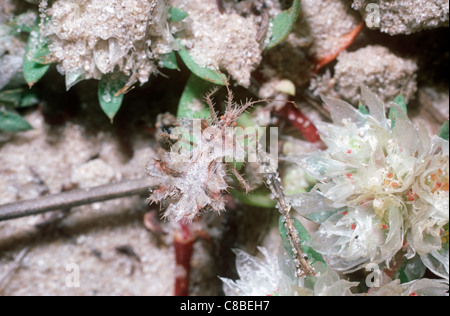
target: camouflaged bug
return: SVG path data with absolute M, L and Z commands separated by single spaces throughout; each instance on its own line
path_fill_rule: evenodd
M 149 200 L 153 202 L 162 202 L 167 207 L 164 216 L 173 218 L 177 220 L 185 219 L 192 221 L 201 211 L 212 210 L 218 212 L 224 210 L 225 204 L 223 195 L 229 187 L 226 180 L 229 172 L 234 176 L 247 193 L 251 190 L 250 186 L 239 173 L 232 161 L 244 161 L 247 150 L 243 140 L 256 135 L 236 135 L 234 128 L 239 118 L 248 108 L 261 101 L 250 101 L 240 104 L 233 101 L 233 93 L 227 84 L 228 97 L 223 115 L 219 116 L 214 107 L 213 96 L 219 88 L 213 89 L 205 98 L 211 113 L 211 119 L 182 119 L 178 120 L 179 127 L 190 133 L 196 128 L 199 133 L 195 135 L 195 141 L 186 138 L 185 134 L 176 130 L 163 136 L 169 139 L 178 141 L 169 150 L 162 153 L 160 159 L 154 159 L 147 167 L 148 174 L 153 178 L 157 178 L 160 185 L 152 191 Z M 189 146 L 191 150 L 182 150 Z M 238 157 L 243 160 L 235 159 Z

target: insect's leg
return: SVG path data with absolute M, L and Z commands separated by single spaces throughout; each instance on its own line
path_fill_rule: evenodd
M 227 163 L 227 166 L 228 168 L 236 178 L 239 182 L 246 192 L 247 193 L 248 193 L 252 190 L 250 186 L 243 178 L 239 173 L 234 167 Z
M 218 87 L 216 87 L 210 91 L 205 97 L 205 100 L 209 107 L 213 118 L 214 123 L 217 125 L 219 122 L 217 115 L 217 114 L 214 108 L 214 104 L 212 100 L 212 96 L 218 91 Z

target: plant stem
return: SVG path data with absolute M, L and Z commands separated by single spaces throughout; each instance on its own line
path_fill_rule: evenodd
M 175 278 L 175 285 L 174 296 L 188 296 L 189 294 L 190 277 L 191 265 L 191 260 L 195 238 L 192 233 L 191 228 L 189 223 L 180 220 L 178 229 L 175 233 L 174 240 L 174 245 L 176 261 Z
M 335 60 L 340 53 L 345 50 L 355 41 L 356 37 L 360 34 L 364 27 L 365 23 L 363 21 L 358 25 L 354 29 L 344 36 L 342 38 L 343 41 L 341 45 L 336 48 L 336 49 L 325 56 L 320 56 L 315 62 L 314 73 L 318 73 L 319 70 L 331 62 Z
M 321 140 L 319 133 L 314 123 L 297 108 L 292 105 L 288 103 L 284 107 L 280 112 L 297 130 L 299 130 L 303 137 L 309 142 L 313 143 L 320 142 Z
M 10 280 L 12 275 L 18 270 L 19 270 L 22 264 L 23 260 L 28 253 L 30 249 L 28 246 L 22 249 L 22 250 L 17 256 L 14 261 L 12 268 L 8 270 L 8 271 L 0 280 L 0 295 L 3 294 L 6 283 Z
M 85 189 L 79 189 L 41 197 L 30 200 L 2 205 L 0 205 L 0 221 L 2 221 L 24 217 L 62 209 L 66 209 L 102 201 L 124 197 L 132 195 L 143 194 L 148 192 L 150 185 L 150 181 L 146 178 L 142 179 L 131 180 Z
M 261 149 L 259 152 L 259 158 L 260 162 L 264 167 L 264 174 L 266 184 L 272 192 L 272 198 L 278 201 L 277 207 L 282 215 L 284 221 L 284 225 L 287 231 L 287 236 L 292 249 L 293 259 L 296 269 L 296 276 L 300 277 L 305 276 L 312 276 L 316 274 L 310 263 L 305 258 L 300 239 L 297 232 L 291 212 L 291 205 L 286 201 L 280 178 L 278 173 L 270 163 L 270 157 L 269 159 Z
M 290 243 L 294 257 L 294 263 L 296 267 L 296 274 L 298 277 L 307 276 L 311 276 L 316 274 L 314 270 L 309 263 L 305 258 L 298 233 L 295 227 L 293 218 L 291 212 L 291 206 L 287 203 L 285 199 L 283 190 L 277 173 L 270 173 L 266 175 L 266 182 L 275 197 L 278 201 L 278 206 L 279 210 L 283 217 L 284 221 L 284 225 L 287 231 L 288 239 Z

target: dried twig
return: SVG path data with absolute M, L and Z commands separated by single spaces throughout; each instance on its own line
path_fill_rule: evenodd
M 296 274 L 298 277 L 307 276 L 311 276 L 316 274 L 314 270 L 306 259 L 302 249 L 301 242 L 294 224 L 293 216 L 290 212 L 291 206 L 286 200 L 279 176 L 277 171 L 272 168 L 268 159 L 264 159 L 263 154 L 260 153 L 261 162 L 265 167 L 265 182 L 273 194 L 274 198 L 278 200 L 278 208 L 283 217 L 283 221 L 287 232 L 289 242 L 292 248 L 294 259 L 294 263 L 296 267 Z
M 79 189 L 41 197 L 31 200 L 3 205 L 0 205 L 0 221 L 13 219 L 64 209 L 69 209 L 74 207 L 123 197 L 133 195 L 148 193 L 150 184 L 148 179 L 138 179 L 115 183 L 87 189 Z
M 28 247 L 23 248 L 21 252 L 19 253 L 14 261 L 13 265 L 7 272 L 0 280 L 0 294 L 2 294 L 4 290 L 4 288 L 6 284 L 9 280 L 12 275 L 21 267 L 22 263 L 23 260 L 28 253 L 30 249 L 29 245 Z

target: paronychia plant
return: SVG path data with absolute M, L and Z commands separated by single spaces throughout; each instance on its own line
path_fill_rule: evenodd
M 349 291 L 360 283 L 342 280 L 337 272 L 351 273 L 363 269 L 377 272 L 365 278 L 365 286 L 369 287 L 368 295 L 444 295 L 448 289 L 448 276 L 449 176 L 448 121 L 438 135 L 430 138 L 426 131 L 415 126 L 407 117 L 405 102 L 400 95 L 392 104 L 388 119 L 385 114 L 385 104 L 366 88 L 362 87 L 363 106 L 360 111 L 342 100 L 324 98 L 334 123 L 324 123 L 318 126 L 327 149 L 288 158 L 291 162 L 298 164 L 319 181 L 310 192 L 288 196 L 286 200 L 303 216 L 319 225 L 318 229 L 310 237 L 299 221 L 294 221 L 305 250 L 314 251 L 308 256 L 317 272 L 316 277 L 296 278 L 289 264 L 292 259 L 281 256 L 278 261 L 264 249 L 265 260 L 254 258 L 239 250 L 237 262 L 240 279 L 236 282 L 223 278 L 225 292 L 230 295 L 354 295 L 356 290 Z M 442 279 L 423 279 L 426 268 Z M 286 234 L 280 225 L 283 241 L 289 246 Z
M 87 0 L 59 0 L 55 1 L 39 0 L 39 14 L 30 11 L 11 22 L 12 26 L 8 31 L 6 26 L 2 26 L 1 36 L 13 36 L 18 27 L 21 32 L 29 33 L 23 60 L 23 75 L 28 85 L 32 87 L 46 74 L 52 64 L 56 64 L 57 70 L 65 76 L 66 88 L 69 89 L 82 80 L 94 79 L 99 80 L 98 89 L 98 102 L 108 118 L 112 121 L 122 105 L 124 95 L 137 83 L 144 85 L 152 74 L 159 74 L 162 69 L 178 69 L 177 53 L 191 72 L 205 80 L 220 85 L 225 85 L 223 73 L 214 65 L 201 65 L 193 58 L 183 42 L 183 32 L 188 13 L 172 5 L 179 3 L 174 0 L 143 0 L 135 1 L 133 6 L 126 5 L 123 1 Z M 291 8 L 265 22 L 257 36 L 261 38 L 263 48 L 270 49 L 285 39 L 293 27 L 300 9 L 300 0 L 294 0 Z M 31 128 L 11 113 L 2 111 L 3 130 L 20 131 Z

